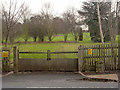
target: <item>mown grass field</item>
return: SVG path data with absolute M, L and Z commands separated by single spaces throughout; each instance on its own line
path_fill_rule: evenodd
M 90 43 L 91 42 L 90 33 L 88 32 L 84 32 L 83 34 L 83 38 L 84 40 L 82 42 Z M 52 37 L 52 41 L 64 41 L 64 36 L 62 34 L 58 34 L 58 35 Z M 70 33 L 69 35 L 68 33 L 67 41 L 74 41 L 74 37 L 72 33 Z M 25 42 L 24 39 L 25 38 L 21 36 L 21 37 L 15 39 L 14 42 L 19 42 L 17 41 L 21 42 Z M 30 38 L 29 36 L 28 41 L 34 41 L 34 40 L 31 36 Z M 49 41 L 47 37 L 46 36 L 44 41 Z M 5 40 L 2 41 L 5 42 Z M 38 37 L 37 40 L 38 42 Z M 8 40 L 8 42 L 9 42 L 9 41 Z
M 10 58 L 11 56 L 11 61 L 13 61 L 13 52 L 12 48 L 13 46 L 17 46 L 19 49 L 19 51 L 26 51 L 41 52 L 46 52 L 47 50 L 51 50 L 51 52 L 56 51 L 78 51 L 79 44 L 80 45 L 82 44 L 89 45 L 102 44 L 100 43 L 96 43 L 92 42 L 90 37 L 90 33 L 86 32 L 85 32 L 83 36 L 83 41 L 80 41 L 76 43 L 58 43 L 60 42 L 54 43 L 33 43 L 35 42 L 31 43 L 19 43 L 7 46 L 10 48 L 11 48 L 11 53 Z M 20 57 L 25 58 L 46 58 L 46 54 L 42 55 L 44 54 L 39 55 L 41 54 L 20 54 Z M 77 57 L 77 53 L 76 55 L 74 54 L 68 54 L 70 55 L 65 54 L 67 55 L 52 55 L 53 58 L 57 57 L 57 58 L 61 57 L 59 58 L 63 57 L 66 58 Z M 55 37 L 54 36 L 53 41 L 64 41 L 64 37 L 63 35 L 59 35 Z M 72 34 L 69 34 L 68 37 L 67 41 L 74 41 L 74 38 Z M 14 41 L 19 41 L 24 42 L 24 40 L 22 37 L 17 39 Z M 116 42 L 118 42 L 118 39 L 120 36 L 117 36 L 116 38 Z M 31 38 L 27 41 L 33 41 L 33 39 Z M 46 41 L 48 41 L 47 37 L 45 40 Z M 106 42 L 109 43 L 111 42 Z M 4 48 L 4 45 L 3 46 Z
M 91 41 L 90 33 L 88 32 L 84 32 L 83 35 L 83 41 L 79 41 L 79 43 L 86 43 L 84 44 L 91 43 L 95 43 Z M 64 41 L 64 36 L 62 34 L 58 34 L 60 35 L 53 36 L 52 40 L 53 42 L 58 41 Z M 67 41 L 75 41 L 74 38 L 73 34 L 71 32 L 69 35 L 68 33 Z M 23 37 L 22 36 L 20 37 L 15 39 L 14 42 L 25 42 Z M 30 41 L 32 42 L 35 40 L 31 37 L 29 37 L 28 42 Z M 116 42 L 118 42 L 118 38 L 120 38 L 120 35 L 117 35 L 116 38 Z M 44 41 L 46 41 L 44 42 L 49 41 L 47 37 L 46 36 Z M 37 41 L 38 43 L 38 39 L 37 37 Z M 5 42 L 5 40 L 2 41 Z M 9 41 L 8 40 L 8 42 L 9 42 Z

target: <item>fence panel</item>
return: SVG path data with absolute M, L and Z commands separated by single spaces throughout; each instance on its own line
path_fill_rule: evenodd
M 18 61 L 18 65 L 19 67 L 18 66 L 19 71 L 29 71 L 27 70 L 32 71 L 77 71 L 78 69 L 78 64 L 77 66 L 78 60 L 78 51 L 66 52 L 52 52 L 49 50 L 46 52 L 19 52 L 20 56 Z M 29 56 L 31 53 L 31 56 L 35 56 L 33 58 L 29 58 Z M 27 56 L 25 55 L 26 53 L 27 55 Z M 37 56 L 34 55 L 38 54 L 37 55 Z M 38 56 L 40 57 L 37 57 Z
M 106 71 L 117 70 L 118 68 L 118 44 L 115 44 L 114 46 L 110 44 L 104 44 L 106 45 L 99 44 L 101 45 L 89 45 L 85 46 L 87 45 L 82 45 L 82 48 L 80 48 L 84 51 L 81 53 L 83 53 L 82 57 L 83 61 L 83 66 L 82 71 L 91 71 L 102 72 Z

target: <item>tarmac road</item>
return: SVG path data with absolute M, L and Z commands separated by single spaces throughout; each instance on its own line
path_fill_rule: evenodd
M 13 74 L 6 76 L 2 78 L 2 88 L 37 88 L 50 87 L 54 88 L 55 87 L 69 88 L 73 87 L 78 88 L 118 88 L 118 83 L 116 82 L 98 82 L 78 80 L 79 79 L 84 77 L 78 74 L 70 73 L 52 73 L 42 72 L 40 73 L 34 73 L 18 74 Z

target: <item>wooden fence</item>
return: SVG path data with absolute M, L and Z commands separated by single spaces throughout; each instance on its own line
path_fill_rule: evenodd
M 108 71 L 117 70 L 118 68 L 118 44 L 115 44 L 114 46 L 110 44 L 101 45 L 103 44 L 99 45 L 82 45 L 79 47 L 79 51 L 81 54 L 79 55 L 81 60 L 81 63 L 79 64 L 82 64 L 81 67 L 82 68 L 81 71 L 92 71 L 101 72 Z
M 102 72 L 116 70 L 118 69 L 118 44 L 115 44 L 113 47 L 111 44 L 107 44 L 103 45 L 99 44 L 100 45 L 96 44 L 98 45 L 80 45 L 78 49 L 78 51 L 64 52 L 52 52 L 49 50 L 46 52 L 28 52 L 18 51 L 20 50 L 16 47 L 15 46 L 13 50 L 14 58 L 14 72 L 25 71 L 37 71 L 35 70 L 42 71 L 70 71 L 77 72 L 75 71 L 89 72 L 93 71 L 98 72 Z M 30 54 L 34 54 L 34 55 L 38 54 L 40 56 L 36 56 L 40 58 L 38 58 L 34 57 L 34 58 L 29 56 L 30 55 Z M 30 57 L 22 57 L 22 55 L 26 55 L 25 54 L 27 55 Z M 56 58 L 55 56 L 56 54 Z
M 78 67 L 77 62 L 78 64 L 78 58 L 72 57 L 74 58 L 68 57 L 66 57 L 65 56 L 66 53 L 67 55 L 68 56 L 68 53 L 70 57 L 70 54 L 78 54 L 78 51 L 66 52 L 52 52 L 49 50 L 46 51 L 48 52 L 23 52 L 18 50 L 17 47 L 14 47 L 14 63 L 15 61 L 14 68 L 15 66 L 14 70 L 15 72 L 22 71 L 20 72 L 29 71 L 70 71 L 74 72 L 78 71 Z M 22 57 L 22 55 L 26 55 L 25 54 L 29 56 L 30 54 L 34 55 L 38 54 L 38 56 L 34 58 L 24 57 Z M 44 56 L 46 57 L 43 57 Z M 55 56 L 57 57 L 54 57 Z

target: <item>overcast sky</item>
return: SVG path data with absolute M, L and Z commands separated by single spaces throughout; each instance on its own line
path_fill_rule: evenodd
M 49 3 L 51 4 L 52 12 L 55 16 L 59 16 L 66 10 L 73 7 L 78 10 L 81 9 L 83 1 L 84 2 L 89 0 L 18 0 L 16 1 L 20 4 L 19 5 L 24 2 L 26 3 L 26 4 L 30 9 L 32 14 L 36 14 L 40 12 L 44 5 L 44 4 Z M 11 0 L 0 0 L 1 1 L 6 1 L 6 2 L 8 5 L 9 7 L 9 1 Z M 111 1 L 115 2 L 115 0 L 113 0 Z M 91 1 L 95 1 L 97 0 L 93 0 Z M 110 1 L 110 0 L 106 0 L 109 1 Z
M 39 13 L 45 3 L 50 3 L 51 5 L 52 11 L 54 14 L 55 15 L 59 15 L 69 8 L 74 7 L 76 9 L 80 9 L 82 5 L 82 1 L 83 2 L 87 0 L 16 0 L 20 3 L 25 2 L 27 5 L 27 7 L 28 5 L 31 11 L 31 13 Z M 10 0 L 4 0 L 2 1 L 7 1 L 8 4 Z
M 17 0 L 19 4 L 20 3 L 21 3 L 25 2 L 27 5 L 27 7 L 28 5 L 31 11 L 31 13 L 39 13 L 45 3 L 50 3 L 52 8 L 52 13 L 53 11 L 54 15 L 59 15 L 63 13 L 63 12 L 69 8 L 74 7 L 76 9 L 80 9 L 82 5 L 82 2 L 89 1 L 87 0 Z M 7 1 L 8 4 L 10 0 L 1 0 L 3 1 Z M 97 0 L 93 0 L 91 1 L 95 1 Z M 111 0 L 106 0 L 109 1 Z M 112 0 L 114 1 L 116 0 Z
M 26 2 L 29 7 L 30 5 L 30 8 L 33 13 L 38 13 L 42 8 L 44 4 L 49 2 L 51 5 L 52 10 L 54 14 L 59 15 L 65 11 L 67 9 L 73 7 L 77 9 L 80 9 L 81 5 L 82 7 L 82 2 L 86 0 L 25 0 L 25 2 Z

